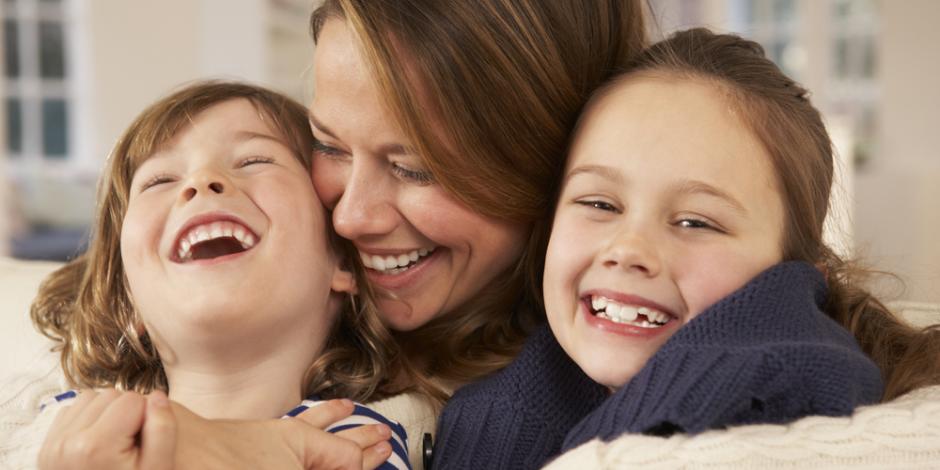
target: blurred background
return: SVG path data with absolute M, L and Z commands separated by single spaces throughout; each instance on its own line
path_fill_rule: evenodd
M 267 85 L 303 101 L 312 49 L 306 21 L 317 0 L 0 0 L 2 64 L 0 83 L 0 254 L 19 258 L 64 260 L 82 251 L 94 211 L 96 181 L 112 144 L 127 124 L 146 105 L 182 83 L 199 78 L 237 78 Z M 655 38 L 681 28 L 704 25 L 723 32 L 736 32 L 762 43 L 772 59 L 814 93 L 812 99 L 824 116 L 840 158 L 837 194 L 829 232 L 830 241 L 843 253 L 862 257 L 871 266 L 898 274 L 903 283 L 882 282 L 879 289 L 890 297 L 940 302 L 940 143 L 940 0 L 649 0 Z

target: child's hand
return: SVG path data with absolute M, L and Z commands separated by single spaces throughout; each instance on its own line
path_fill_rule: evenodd
M 89 390 L 81 392 L 72 405 L 60 411 L 45 440 L 39 456 L 39 468 L 44 469 L 81 469 L 96 468 L 158 470 L 171 469 L 173 465 L 174 446 L 176 442 L 175 421 L 166 397 L 162 392 L 154 392 L 148 398 L 133 392 L 121 392 L 113 389 L 98 392 Z

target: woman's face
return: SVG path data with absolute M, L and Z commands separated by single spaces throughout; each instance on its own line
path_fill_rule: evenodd
M 336 231 L 354 243 L 374 285 L 391 295 L 380 295 L 379 309 L 386 323 L 396 330 L 405 331 L 419 327 L 436 317 L 456 309 L 475 297 L 499 274 L 517 261 L 523 245 L 525 232 L 522 226 L 486 217 L 459 203 L 429 174 L 400 127 L 388 111 L 350 32 L 343 21 L 335 19 L 326 22 L 319 36 L 314 59 L 314 98 L 310 109 L 312 131 L 318 142 L 314 157 L 313 178 L 318 195 L 331 211 Z

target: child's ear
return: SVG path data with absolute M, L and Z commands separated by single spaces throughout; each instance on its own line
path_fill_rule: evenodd
M 339 293 L 343 293 L 358 294 L 355 275 L 343 266 L 337 264 L 334 271 L 330 287 L 332 291 Z

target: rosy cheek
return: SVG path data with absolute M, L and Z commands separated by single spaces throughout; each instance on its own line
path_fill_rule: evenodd
M 680 288 L 692 318 L 741 287 L 752 277 L 748 264 L 748 259 L 727 253 L 716 253 L 700 252 L 691 259 L 687 259 L 685 272 L 680 283 Z

